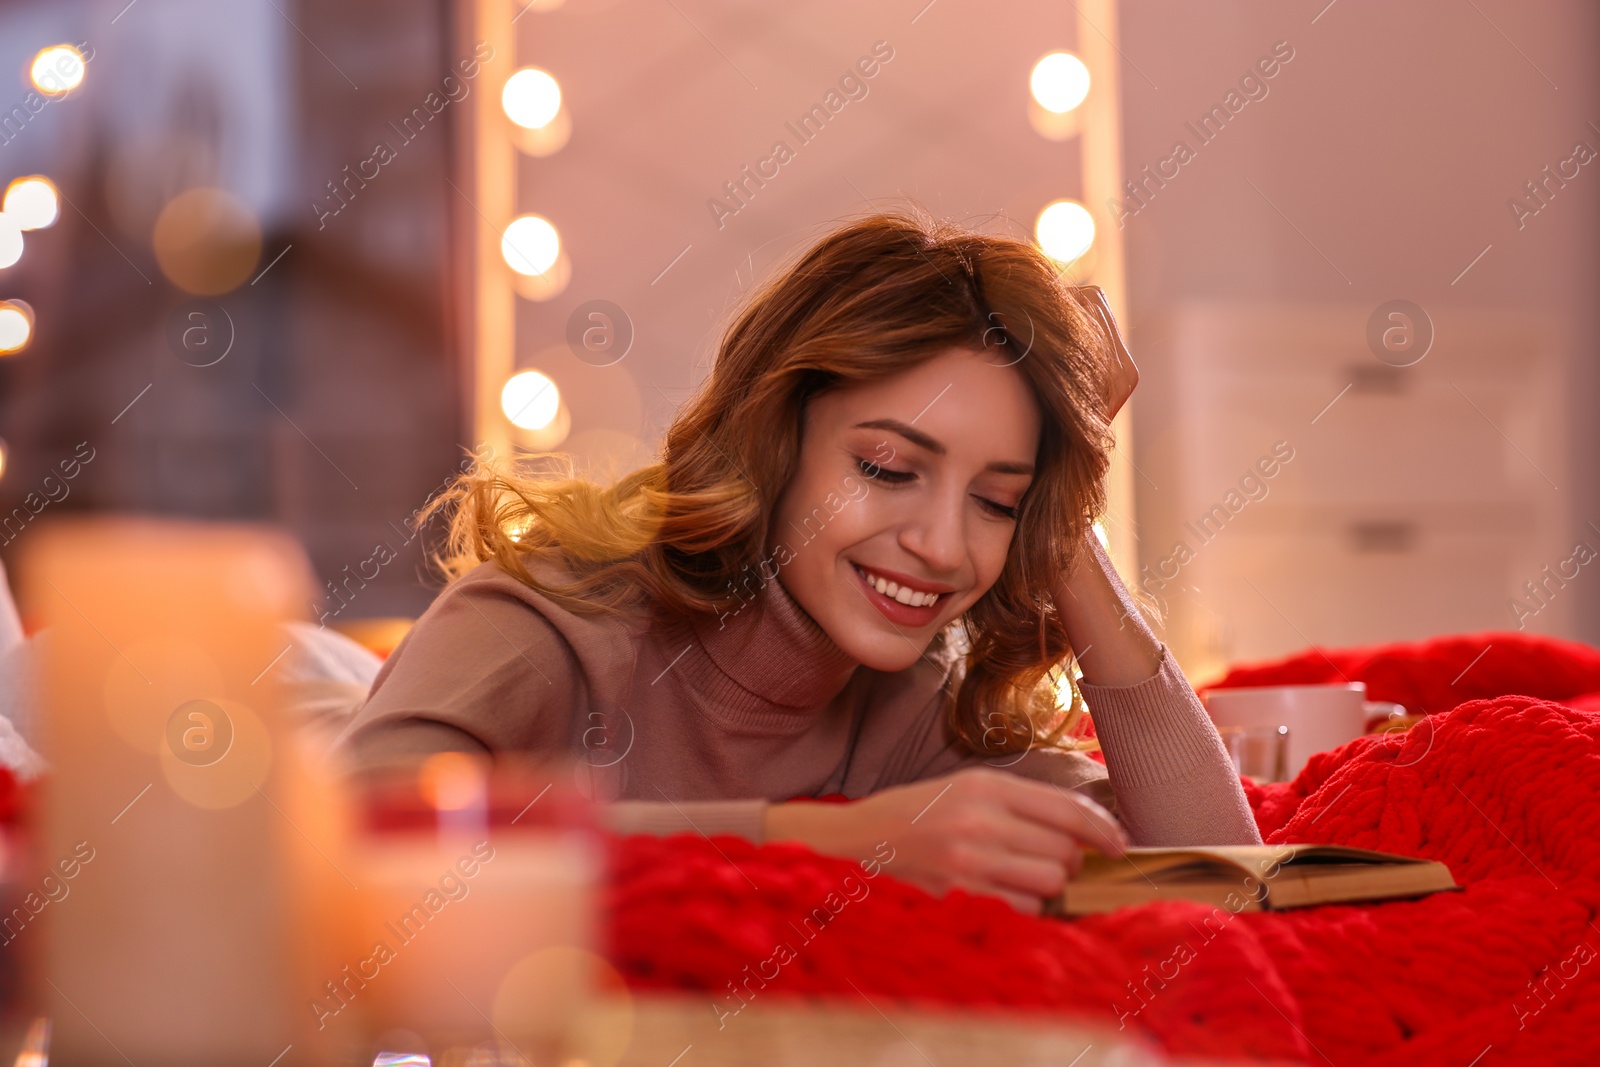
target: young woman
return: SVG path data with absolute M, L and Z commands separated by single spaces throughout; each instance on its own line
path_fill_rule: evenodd
M 610 823 L 620 831 L 734 833 L 759 841 L 793 838 L 824 852 L 865 859 L 889 842 L 895 874 L 940 893 L 956 886 L 997 895 L 1029 912 L 1080 868 L 1084 846 L 1260 843 L 1258 832 L 1220 738 L 1166 649 L 1145 624 L 1091 529 L 1103 506 L 1112 417 L 1138 378 L 1099 290 L 1066 288 L 1052 263 L 1030 244 L 902 214 L 877 214 L 837 229 L 755 294 L 727 332 L 711 375 L 668 430 L 659 460 L 604 489 L 572 474 L 539 476 L 479 463 L 422 515 L 454 505 L 444 569 L 453 579 L 385 663 L 341 744 L 359 767 L 418 759 L 437 751 L 571 753 L 601 782 Z M 1106 764 L 1090 760 L 1077 736 L 1082 704 L 1060 709 L 1063 672 L 1074 656 Z M 854 799 L 839 805 L 798 800 L 832 792 Z

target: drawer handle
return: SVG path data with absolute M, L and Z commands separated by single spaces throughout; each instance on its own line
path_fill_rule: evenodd
M 1359 521 L 1351 523 L 1349 527 L 1350 542 L 1354 551 L 1360 553 L 1405 553 L 1413 551 L 1417 537 L 1416 523 L 1401 520 L 1375 521 Z

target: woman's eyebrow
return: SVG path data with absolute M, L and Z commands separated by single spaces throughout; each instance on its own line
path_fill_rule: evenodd
M 854 428 L 870 428 L 887 430 L 896 433 L 922 448 L 936 455 L 942 456 L 947 454 L 946 446 L 933 437 L 905 422 L 891 418 L 878 418 L 857 423 Z M 1032 475 L 1035 469 L 1032 464 L 1009 461 L 994 461 L 986 465 L 985 470 L 1008 474 Z

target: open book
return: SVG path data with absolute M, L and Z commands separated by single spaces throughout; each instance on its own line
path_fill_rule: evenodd
M 1316 844 L 1280 844 L 1276 845 L 1167 848 L 1131 848 L 1119 859 L 1088 849 L 1081 874 L 1069 881 L 1061 895 L 1046 902 L 1042 914 L 1060 916 L 1096 913 L 1157 900 L 1184 899 L 1226 907 L 1231 911 L 1280 909 L 1326 903 L 1408 897 L 1458 888 L 1445 864 L 1429 860 L 1343 846 Z

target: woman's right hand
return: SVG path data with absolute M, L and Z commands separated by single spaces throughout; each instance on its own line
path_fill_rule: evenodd
M 1130 397 L 1139 380 L 1139 373 L 1120 331 L 1106 294 L 1098 285 L 1084 285 L 1070 290 L 1075 299 L 1098 320 L 1116 365 L 1107 384 L 1108 398 L 1107 417 L 1114 417 Z
M 766 816 L 766 840 L 801 840 L 820 852 L 866 860 L 886 840 L 893 849 L 893 859 L 884 864 L 894 875 L 941 896 L 954 888 L 1000 896 L 1020 912 L 1038 915 L 1043 901 L 1059 893 L 1068 879 L 1081 871 L 1084 845 L 1118 856 L 1129 843 L 1123 829 L 1105 808 L 1080 793 L 991 768 L 975 766 L 940 778 L 900 785 L 845 804 L 798 802 L 771 805 Z

